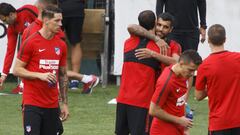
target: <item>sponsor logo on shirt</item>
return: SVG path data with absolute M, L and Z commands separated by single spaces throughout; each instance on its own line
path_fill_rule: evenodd
M 58 69 L 59 67 L 59 60 L 54 60 L 40 59 L 39 64 L 39 68 L 42 69 Z
M 184 94 L 184 95 L 178 98 L 176 104 L 176 106 L 181 106 L 185 104 L 185 98 L 186 94 Z M 179 90 L 180 90 L 180 89 L 179 88 Z

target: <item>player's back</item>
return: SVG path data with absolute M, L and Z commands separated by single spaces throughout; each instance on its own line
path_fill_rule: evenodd
M 118 97 L 118 102 L 135 106 L 147 108 L 149 107 L 151 97 L 154 91 L 156 79 L 156 70 L 152 67 L 146 64 L 142 63 L 136 59 L 136 61 L 132 60 L 128 60 L 132 58 L 127 57 L 131 52 L 134 56 L 135 52 L 134 50 L 139 47 L 140 42 L 142 42 L 141 38 L 134 36 L 130 36 L 132 37 L 127 40 L 126 40 L 124 48 L 124 62 L 122 72 L 120 91 Z M 148 48 L 159 53 L 159 49 L 156 44 L 152 41 L 148 41 L 146 45 L 146 48 Z M 160 64 L 158 61 L 158 65 L 160 68 Z
M 221 52 L 213 53 L 203 61 L 202 65 L 200 65 L 199 70 L 199 74 L 203 73 L 206 81 L 207 88 L 207 92 L 209 99 L 209 104 L 210 110 L 209 119 L 210 117 L 209 126 L 210 130 L 218 130 L 224 127 L 236 127 L 240 126 L 240 122 L 239 117 L 240 113 L 240 109 L 236 108 L 235 104 L 236 105 L 240 104 L 240 53 L 234 52 L 223 51 Z M 203 75 L 198 75 L 201 76 Z

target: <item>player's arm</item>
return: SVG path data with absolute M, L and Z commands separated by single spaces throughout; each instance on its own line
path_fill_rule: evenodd
M 199 11 L 200 25 L 200 29 L 199 29 L 201 36 L 201 40 L 199 40 L 203 43 L 205 41 L 206 37 L 206 27 L 207 29 L 206 20 L 206 0 L 199 0 L 197 2 Z
M 153 117 L 157 117 L 157 118 L 167 122 L 175 123 L 183 126 L 187 128 L 191 128 L 193 125 L 192 121 L 184 116 L 181 117 L 175 116 L 171 114 L 170 114 L 162 109 L 161 107 L 157 105 L 153 102 L 150 103 L 149 114 L 153 116 Z
M 136 24 L 130 24 L 128 27 L 128 32 L 133 35 L 141 36 L 142 37 L 146 37 L 146 38 L 154 41 L 159 47 L 160 48 L 161 54 L 165 55 L 167 54 L 168 44 L 163 40 L 154 34 L 150 32 L 141 26 Z
M 205 90 L 201 90 L 195 89 L 195 94 L 196 100 L 200 101 L 204 99 L 206 96 L 207 98 L 207 91 Z
M 17 58 L 15 64 L 13 68 L 13 74 L 16 76 L 27 79 L 37 79 L 39 74 L 38 73 L 29 71 L 25 69 L 25 66 L 28 64 L 22 61 Z
M 61 117 L 62 121 L 68 120 L 67 119 L 69 115 L 68 106 L 68 97 L 67 93 L 68 87 L 68 83 L 67 72 L 66 67 L 62 66 L 60 66 L 59 71 L 59 86 L 61 98 L 62 103 L 61 112 Z
M 8 39 L 7 40 L 8 44 L 7 42 L 7 48 L 6 53 L 4 59 L 3 69 L 3 73 L 6 77 L 7 76 L 12 65 L 12 62 L 14 57 L 15 51 L 17 44 L 17 34 L 15 34 L 13 28 L 10 26 L 9 26 L 7 31 L 7 35 Z
M 162 12 L 163 14 L 163 8 L 165 4 L 165 1 L 167 0 L 157 0 L 156 3 L 156 15 L 159 16 Z
M 13 73 L 16 77 L 17 76 L 21 78 L 28 79 L 39 79 L 43 81 L 46 81 L 50 83 L 55 83 L 56 81 L 56 75 L 52 73 L 48 72 L 46 73 L 34 72 L 30 71 L 25 68 L 27 64 L 28 63 L 24 62 L 17 58 L 15 64 L 13 68 Z
M 68 83 L 67 72 L 66 67 L 60 67 L 59 72 L 59 81 L 60 91 L 62 103 L 67 104 L 68 104 L 68 98 L 67 93 Z
M 207 91 L 206 87 L 207 83 L 207 79 L 205 75 L 206 71 L 206 67 L 205 69 L 204 64 L 201 64 L 198 68 L 197 73 L 195 85 L 195 96 L 198 101 L 203 100 L 206 96 L 207 98 Z
M 138 59 L 152 58 L 150 57 L 154 58 L 159 61 L 166 65 L 169 65 L 174 64 L 178 61 L 179 57 L 179 55 L 174 53 L 172 56 L 172 57 L 160 54 L 147 48 L 140 48 L 142 49 L 137 49 L 135 54 Z
M 142 36 L 140 37 L 145 37 L 156 42 L 159 40 L 160 40 L 160 38 L 154 34 L 151 33 L 147 30 L 141 26 L 136 24 L 130 24 L 127 29 L 128 29 L 128 32 L 133 35 Z

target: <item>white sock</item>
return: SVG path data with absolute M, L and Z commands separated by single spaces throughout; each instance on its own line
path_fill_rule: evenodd
M 22 88 L 24 87 L 24 85 L 22 81 L 20 81 L 19 87 Z
M 92 75 L 83 75 L 83 77 L 81 81 L 84 83 L 88 83 L 88 82 L 92 81 Z

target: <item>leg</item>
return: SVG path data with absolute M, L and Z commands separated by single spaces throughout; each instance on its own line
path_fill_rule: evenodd
M 65 27 L 65 31 L 69 41 L 71 48 L 71 62 L 72 72 L 79 73 L 80 69 L 80 67 L 82 56 L 82 51 L 80 43 L 82 38 L 82 28 L 84 17 L 68 17 L 70 18 L 66 18 Z M 72 80 L 69 86 L 72 89 L 78 89 L 79 81 L 80 80 Z M 81 78 L 78 78 L 82 80 L 82 78 L 80 75 Z
M 58 135 L 62 135 L 64 131 L 61 119 L 60 118 L 61 110 L 59 106 L 58 111 L 58 115 L 59 117 L 57 123 L 57 127 Z
M 44 108 L 43 121 L 42 128 L 43 126 L 42 130 L 41 135 L 59 135 L 60 133 L 58 127 L 59 129 L 59 108 Z
M 94 75 L 85 75 L 81 74 L 71 71 L 67 71 L 67 76 L 71 79 L 75 79 L 71 82 L 74 82 L 74 80 L 76 80 L 80 81 L 84 83 L 83 88 L 82 94 L 91 94 L 93 90 L 94 87 L 98 85 L 96 84 L 98 84 L 100 80 L 99 77 L 98 77 Z M 74 84 L 72 83 L 69 85 Z
M 115 134 L 118 135 L 129 135 L 129 130 L 128 126 L 126 108 L 128 107 L 126 107 L 127 105 L 119 103 L 117 103 L 116 116 L 115 130 Z
M 127 115 L 128 113 L 128 121 L 131 135 L 147 135 L 149 134 L 149 130 L 147 125 L 149 125 L 146 123 L 149 123 L 148 112 L 148 110 L 147 109 L 133 106 L 128 106 Z
M 187 46 L 186 50 L 187 49 L 192 49 L 197 51 L 198 50 L 199 40 L 200 34 L 198 29 L 197 31 L 185 33 L 186 35 L 185 36 L 186 40 L 185 38 L 185 43 Z
M 29 106 L 24 106 L 23 108 L 23 112 L 24 128 L 24 135 L 41 135 L 41 131 L 42 119 L 42 114 L 41 109 L 37 108 L 39 107 Z
M 68 69 L 67 74 L 68 78 L 77 80 L 82 81 L 83 77 L 83 75 L 69 70 Z
M 81 60 L 82 58 L 82 51 L 81 46 L 79 41 L 78 43 L 74 44 L 71 48 L 71 59 L 72 71 L 78 73 L 80 69 Z
M 78 73 L 80 69 L 80 65 L 82 56 L 82 51 L 80 43 L 81 43 L 82 37 L 82 29 L 84 18 L 85 17 L 70 17 L 72 18 L 68 18 L 68 23 L 66 27 L 67 29 L 65 30 L 68 38 L 71 45 L 71 61 L 72 71 Z

